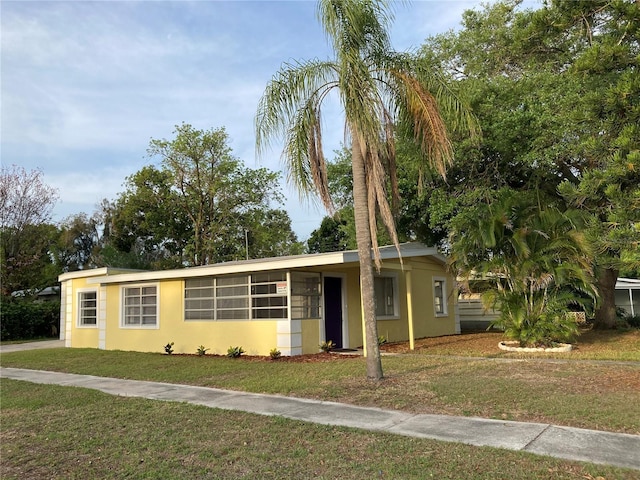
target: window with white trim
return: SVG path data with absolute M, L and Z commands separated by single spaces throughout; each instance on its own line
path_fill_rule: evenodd
M 443 278 L 435 278 L 433 282 L 433 287 L 434 309 L 436 316 L 442 316 L 447 315 L 446 286 L 446 280 Z
M 250 312 L 249 305 L 250 303 L 249 278 L 246 274 L 242 276 L 222 277 L 215 278 L 216 288 L 215 292 L 216 296 L 216 304 L 215 318 L 219 320 L 228 320 L 249 319 Z
M 395 318 L 399 315 L 397 291 L 398 293 L 397 276 L 381 275 L 374 277 L 374 286 L 375 306 L 376 316 L 378 319 Z
M 136 286 L 126 286 L 122 287 L 122 302 L 123 306 L 122 327 L 156 327 L 158 323 L 158 304 L 157 299 L 158 285 L 138 285 Z
M 78 326 L 83 327 L 97 327 L 97 309 L 98 305 L 97 300 L 97 290 L 93 289 L 94 290 L 83 290 L 78 292 Z
M 286 272 L 265 272 L 249 275 L 242 275 L 185 279 L 185 296 L 184 300 L 185 320 L 239 320 L 262 319 L 282 319 L 288 317 L 288 288 Z

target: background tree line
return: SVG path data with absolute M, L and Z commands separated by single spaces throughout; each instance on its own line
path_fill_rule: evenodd
M 247 169 L 230 151 L 225 129 L 198 130 L 187 124 L 176 126 L 174 139 L 151 140 L 147 155 L 160 162 L 146 166 L 126 179 L 123 192 L 112 200 L 103 200 L 99 209 L 91 215 L 80 213 L 71 216 L 56 225 L 50 219 L 59 194 L 45 183 L 40 170 L 29 171 L 17 166 L 3 166 L 0 178 L 0 277 L 3 309 L 3 326 L 18 324 L 9 320 L 9 303 L 23 300 L 30 301 L 37 292 L 46 287 L 56 285 L 58 275 L 64 272 L 104 266 L 145 269 L 177 268 L 244 259 L 303 253 L 303 247 L 292 230 L 290 218 L 284 209 L 279 174 L 265 169 Z M 3 338 L 16 336 L 4 328 Z M 49 326 L 35 329 L 50 331 Z
M 292 230 L 290 217 L 282 207 L 284 201 L 280 188 L 280 174 L 263 168 L 250 170 L 231 154 L 225 129 L 198 130 L 187 124 L 177 125 L 173 140 L 151 140 L 148 153 L 150 159 L 159 159 L 159 165 L 150 164 L 125 179 L 124 190 L 113 200 L 103 200 L 99 208 L 90 216 L 85 213 L 72 215 L 56 225 L 51 222 L 51 212 L 57 199 L 57 193 L 45 184 L 39 171 L 28 172 L 17 166 L 2 168 L 2 282 L 4 295 L 16 290 L 38 288 L 55 283 L 56 276 L 63 272 L 104 266 L 149 269 L 179 268 L 235 260 L 302 253 L 303 247 Z

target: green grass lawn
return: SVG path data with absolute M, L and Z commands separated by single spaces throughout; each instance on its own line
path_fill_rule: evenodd
M 221 479 L 240 478 L 263 479 L 291 478 L 300 479 L 351 479 L 374 478 L 399 479 L 602 479 L 637 479 L 637 471 L 555 459 L 518 452 L 361 431 L 346 428 L 308 424 L 278 417 L 267 417 L 182 404 L 112 396 L 87 389 L 34 384 L 3 379 L 1 384 L 0 475 L 3 479 L 41 479 L 45 478 L 76 479 Z
M 365 360 L 360 357 L 346 357 L 335 355 L 320 355 L 305 362 L 251 358 L 230 359 L 224 356 L 207 356 L 170 355 L 88 349 L 49 349 L 1 354 L 1 365 L 102 376 L 187 384 L 253 392 L 288 395 L 402 410 L 417 413 L 437 413 L 547 423 L 635 434 L 640 434 L 640 411 L 637 403 L 628 399 L 640 397 L 640 364 L 636 362 L 618 362 L 500 358 L 482 358 L 424 354 L 420 353 L 383 357 L 383 366 L 386 378 L 381 382 L 371 382 L 365 378 Z M 463 337 L 450 337 L 458 342 Z
M 2 380 L 1 399 L 0 478 L 280 478 L 546 478 L 615 479 L 638 478 L 638 472 L 551 459 L 526 454 L 303 423 L 194 406 L 114 397 L 88 390 Z M 640 398 L 640 363 L 632 360 L 638 355 L 640 335 L 636 332 L 590 333 L 575 353 L 552 359 L 495 353 L 495 335 L 484 333 L 418 341 L 415 353 L 383 357 L 384 381 L 367 381 L 363 358 L 324 354 L 298 361 L 243 357 L 169 355 L 87 349 L 49 349 L 1 354 L 2 367 L 17 367 L 215 387 L 312 398 L 421 413 L 435 413 L 540 422 L 636 434 L 640 434 L 640 408 L 634 399 Z M 390 351 L 403 351 L 403 345 L 394 345 Z

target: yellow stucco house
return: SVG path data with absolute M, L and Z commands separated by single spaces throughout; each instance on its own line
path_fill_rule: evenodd
M 108 268 L 71 272 L 60 275 L 62 304 L 61 311 L 61 336 L 67 347 L 154 352 L 163 352 L 166 344 L 172 341 L 175 353 L 194 353 L 201 344 L 214 354 L 225 354 L 230 346 L 242 346 L 248 355 L 267 355 L 275 347 L 284 355 L 317 353 L 321 342 L 331 340 L 340 348 L 356 348 L 364 345 L 357 250 L 230 262 L 206 266 L 162 271 L 136 271 Z M 379 333 L 392 342 L 459 333 L 454 280 L 445 270 L 445 259 L 433 248 L 416 243 L 401 244 L 401 262 L 395 246 L 381 248 L 382 268 L 375 280 L 376 308 Z

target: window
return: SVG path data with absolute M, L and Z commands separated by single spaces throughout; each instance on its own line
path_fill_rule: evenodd
M 434 303 L 435 314 L 443 316 L 443 315 L 447 315 L 446 288 L 446 283 L 445 279 L 434 279 L 433 287 Z
M 246 274 L 242 276 L 222 277 L 216 279 L 216 318 L 219 320 L 224 320 L 249 319 L 249 278 Z
M 214 320 L 214 304 L 215 300 L 214 293 L 214 281 L 213 277 L 206 277 L 202 278 L 190 279 L 185 280 L 185 320 Z
M 376 314 L 376 318 L 389 318 L 398 316 L 397 283 L 397 277 L 393 276 L 379 276 L 374 278 L 374 287 Z
M 251 275 L 252 318 L 259 319 L 280 319 L 288 317 L 287 306 L 287 284 L 285 272 L 269 272 Z
M 185 280 L 185 320 L 238 320 L 261 319 L 279 319 L 288 317 L 288 293 L 286 272 L 267 272 L 250 275 L 193 278 Z
M 291 279 L 292 284 L 291 289 L 291 313 L 292 319 L 316 319 L 321 317 L 320 298 L 321 300 L 321 277 L 319 273 L 292 272 Z
M 122 325 L 125 327 L 153 327 L 157 326 L 157 285 L 146 285 L 144 286 L 137 286 L 123 287 L 122 291 L 123 299 L 123 318 Z
M 97 326 L 97 290 L 91 290 L 89 291 L 82 291 L 78 292 L 78 326 L 91 327 Z

